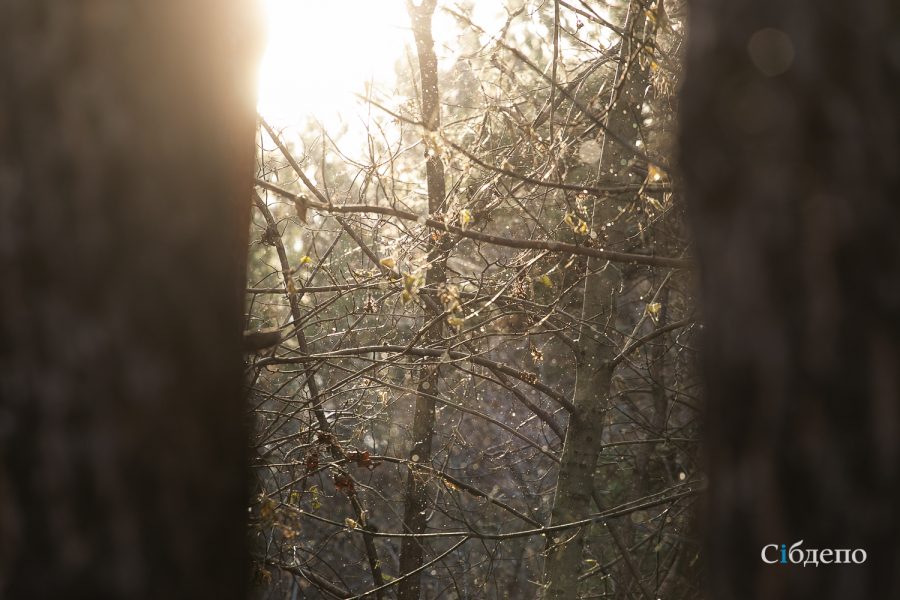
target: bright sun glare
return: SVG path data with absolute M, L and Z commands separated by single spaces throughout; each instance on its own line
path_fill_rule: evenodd
M 295 125 L 311 115 L 327 124 L 332 124 L 357 104 L 353 94 L 363 92 L 367 81 L 373 80 L 383 86 L 393 84 L 395 63 L 403 54 L 409 31 L 409 24 L 403 0 L 265 0 L 268 39 L 260 73 L 258 110 L 268 119 L 283 125 Z
M 405 47 L 413 42 L 404 0 L 264 0 L 267 28 L 267 44 L 260 71 L 258 94 L 258 110 L 266 119 L 283 126 L 300 126 L 307 118 L 314 117 L 329 130 L 359 111 L 360 104 L 354 94 L 364 93 L 367 82 L 374 82 L 375 89 L 388 94 L 395 88 L 397 62 L 405 59 Z M 442 63 L 454 60 L 458 29 L 454 19 L 440 8 L 433 17 L 432 29 L 438 56 Z M 480 0 L 471 11 L 483 27 L 498 27 L 503 21 L 502 3 L 495 0 Z

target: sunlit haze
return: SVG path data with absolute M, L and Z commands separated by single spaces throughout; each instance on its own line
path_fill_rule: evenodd
M 360 104 L 354 94 L 365 92 L 367 82 L 373 82 L 376 89 L 389 94 L 394 87 L 396 65 L 405 55 L 405 46 L 413 41 L 404 0 L 265 0 L 267 31 L 267 45 L 260 71 L 258 109 L 265 118 L 284 126 L 298 125 L 308 118 L 314 118 L 330 128 L 352 115 Z M 451 17 L 439 10 L 435 15 L 433 26 L 438 53 L 450 46 L 456 27 Z M 496 12 L 501 3 L 486 2 L 488 10 L 478 10 L 479 16 Z
M 265 0 L 268 39 L 260 74 L 258 110 L 267 118 L 285 125 L 295 124 L 310 116 L 326 123 L 332 123 L 358 103 L 352 94 L 364 92 L 366 81 L 374 80 L 383 85 L 392 83 L 396 60 L 401 57 L 409 34 L 409 24 L 403 0 L 342 0 L 336 3 L 317 0 Z

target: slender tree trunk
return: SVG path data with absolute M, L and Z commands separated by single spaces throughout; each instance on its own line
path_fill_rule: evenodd
M 446 192 L 445 176 L 439 148 L 435 141 L 440 128 L 441 118 L 437 63 L 431 29 L 436 0 L 423 0 L 418 8 L 409 0 L 407 7 L 411 20 L 417 50 L 421 83 L 422 120 L 425 127 L 426 171 L 429 214 L 437 214 L 443 209 Z M 437 364 L 423 366 L 420 372 L 413 420 L 410 459 L 412 463 L 429 464 L 431 460 L 435 418 L 435 405 L 432 397 L 437 391 L 439 372 Z M 428 498 L 423 474 L 410 467 L 407 481 L 403 528 L 406 533 L 420 533 L 425 532 Z M 435 290 L 446 283 L 446 263 L 448 236 L 442 236 L 439 241 L 429 237 L 427 243 L 428 268 L 424 283 L 428 289 Z M 418 539 L 403 538 L 398 567 L 401 574 L 409 573 L 423 565 L 424 547 Z M 442 342 L 443 321 L 433 323 L 440 314 L 440 307 L 426 302 L 424 313 L 426 326 L 432 323 L 423 337 L 427 345 L 433 346 Z M 417 600 L 420 595 L 420 574 L 416 573 L 398 583 L 398 599 L 403 600 Z
M 591 513 L 594 473 L 602 443 L 603 425 L 613 368 L 610 363 L 617 349 L 605 335 L 604 327 L 615 325 L 616 296 L 621 285 L 621 276 L 613 264 L 591 257 L 587 263 L 582 312 L 582 327 L 578 339 L 580 354 L 577 358 L 574 402 L 577 412 L 571 415 L 565 437 L 550 524 L 560 524 L 580 519 Z M 646 73 L 639 63 L 639 48 L 631 35 L 623 40 L 615 89 L 619 91 L 611 105 L 599 168 L 602 182 L 612 184 L 639 183 L 638 178 L 624 167 L 635 155 L 613 137 L 634 142 L 634 124 L 640 122 L 641 106 L 646 84 Z M 549 540 L 544 572 L 545 598 L 549 600 L 570 600 L 577 597 L 578 575 L 583 565 L 584 532 L 565 531 Z M 608 198 L 595 200 L 592 212 L 591 232 L 603 233 L 601 225 L 617 217 L 618 206 Z M 625 31 L 636 32 L 643 28 L 636 26 L 645 20 L 643 11 L 636 2 L 629 7 Z M 622 232 L 606 227 L 606 238 L 598 238 L 603 245 L 621 240 Z
M 357 491 L 357 482 L 350 471 L 337 467 L 339 475 L 351 482 L 346 492 L 361 532 L 370 570 L 376 590 L 383 582 L 381 564 L 374 538 L 371 534 L 372 528 L 365 518 L 367 511 Z M 283 282 L 287 291 L 291 289 L 294 270 L 291 266 L 282 237 L 277 228 L 278 224 L 264 200 L 254 191 L 254 203 L 266 222 L 268 228 L 275 232 L 273 239 L 281 268 Z M 313 414 L 318 424 L 320 432 L 332 434 L 332 425 L 328 420 L 322 401 L 319 387 L 312 367 L 304 366 L 304 376 Z M 303 315 L 300 302 L 301 294 L 287 292 L 292 321 L 297 324 L 303 323 Z M 270 136 L 277 144 L 295 171 L 301 173 L 301 168 L 273 130 L 266 123 L 265 128 Z M 305 355 L 310 355 L 309 345 L 303 327 L 298 326 L 294 335 L 299 351 Z M 331 435 L 332 441 L 329 445 L 329 451 L 333 460 L 337 462 L 347 457 Z M 380 590 L 375 592 L 376 600 L 381 600 L 384 596 L 384 592 Z
M 0 596 L 11 598 L 243 598 L 245 589 L 246 439 L 242 385 L 241 330 L 254 114 L 254 83 L 258 22 L 251 2 L 178 2 L 6 0 L 0 8 L 0 305 Z
M 896 2 L 736 0 L 728 3 L 696 0 L 692 9 L 686 79 L 682 97 L 682 160 L 701 269 L 706 328 L 705 373 L 708 389 L 707 448 L 711 488 L 705 514 L 711 593 L 713 598 L 900 598 L 900 234 L 900 115 L 900 10 Z M 764 564 L 760 552 L 768 545 L 801 543 L 798 549 L 863 549 L 869 558 L 861 565 Z
M 652 405 L 648 421 L 650 427 L 646 437 L 653 438 L 667 438 L 668 405 L 666 379 L 666 334 L 653 342 L 649 352 L 649 360 L 648 373 Z M 635 457 L 635 490 L 638 498 L 651 494 L 659 474 L 652 472 L 655 444 L 645 443 L 639 445 Z M 655 325 L 663 329 L 668 323 L 669 289 L 665 281 L 658 297 L 660 307 Z

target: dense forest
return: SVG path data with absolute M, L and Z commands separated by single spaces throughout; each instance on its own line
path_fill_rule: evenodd
M 895 185 L 900 177 L 900 11 L 887 2 L 704 0 L 372 0 L 159 3 L 0 0 L 0 396 L 0 598 L 497 599 L 900 598 L 900 253 Z
M 288 596 L 294 585 L 341 597 L 366 593 L 385 598 L 491 597 L 504 598 L 599 596 L 697 596 L 700 545 L 691 522 L 692 506 L 702 486 L 697 454 L 700 401 L 696 373 L 696 327 L 682 203 L 672 169 L 677 78 L 683 41 L 680 6 L 646 8 L 638 3 L 600 9 L 511 2 L 498 29 L 488 31 L 469 16 L 471 6 L 444 6 L 430 0 L 408 8 L 414 55 L 401 69 L 395 89 L 369 87 L 364 135 L 339 137 L 321 126 L 287 133 L 262 119 L 252 222 L 248 329 L 281 332 L 281 341 L 249 360 L 256 495 L 253 502 L 254 554 L 261 577 Z M 438 9 L 453 19 L 453 35 L 439 46 L 432 31 Z

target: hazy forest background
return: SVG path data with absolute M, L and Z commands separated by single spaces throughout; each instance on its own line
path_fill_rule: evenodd
M 900 429 L 900 256 L 896 194 L 900 164 L 900 12 L 890 2 L 654 0 L 342 0 L 338 2 L 74 2 L 0 1 L 0 264 L 9 282 L 0 289 L 0 590 L 7 597 L 342 599 L 900 598 Z M 762 546 L 802 541 L 812 548 L 865 548 L 867 564 L 780 567 L 760 561 Z
M 699 412 L 695 320 L 683 207 L 672 171 L 676 99 L 683 41 L 682 6 L 607 5 L 500 2 L 477 9 L 487 22 L 477 22 L 474 2 L 443 5 L 428 0 L 406 14 L 407 55 L 397 63 L 395 82 L 366 81 L 356 113 L 333 127 L 314 118 L 293 129 L 261 120 L 250 252 L 248 329 L 279 327 L 285 340 L 250 360 L 254 463 L 253 550 L 265 593 L 290 597 L 295 586 L 341 597 L 384 586 L 372 595 L 383 598 L 515 598 L 548 597 L 694 597 L 699 594 L 700 546 L 690 513 L 702 485 L 697 453 Z M 606 512 L 615 516 L 578 529 L 538 532 L 543 525 L 563 525 Z

